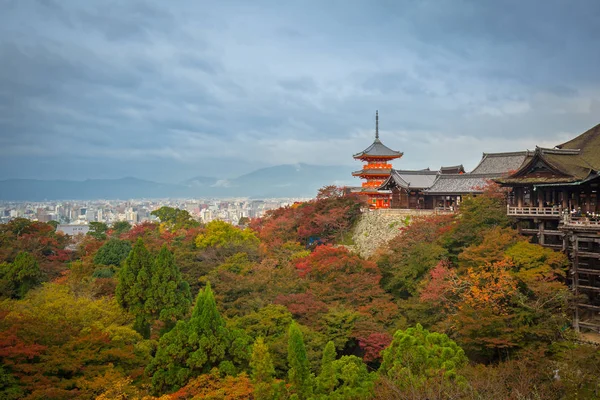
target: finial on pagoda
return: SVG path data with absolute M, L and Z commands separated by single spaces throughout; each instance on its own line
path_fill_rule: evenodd
M 375 134 L 376 139 L 379 139 L 378 122 L 378 110 L 376 110 L 376 136 Z

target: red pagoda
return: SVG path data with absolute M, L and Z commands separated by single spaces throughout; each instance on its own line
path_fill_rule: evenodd
M 392 169 L 391 160 L 402 157 L 403 153 L 392 150 L 383 144 L 379 139 L 378 124 L 378 111 L 376 111 L 376 122 L 375 139 L 373 144 L 361 152 L 354 155 L 353 157 L 364 162 L 363 169 L 351 174 L 365 180 L 360 188 L 354 191 L 359 194 L 367 196 L 370 208 L 390 208 L 391 202 L 390 190 L 377 190 L 390 175 Z

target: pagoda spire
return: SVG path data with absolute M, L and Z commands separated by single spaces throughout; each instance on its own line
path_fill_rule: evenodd
M 379 138 L 379 131 L 378 127 L 379 121 L 378 114 L 378 110 L 376 110 L 376 128 L 375 137 L 377 141 Z

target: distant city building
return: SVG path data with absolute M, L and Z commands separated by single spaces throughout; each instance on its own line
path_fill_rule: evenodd
M 58 225 L 57 229 L 56 230 L 57 232 L 61 232 L 67 235 L 74 236 L 79 234 L 83 234 L 84 235 L 88 233 L 89 229 L 89 225 L 77 224 L 70 224 L 68 225 Z

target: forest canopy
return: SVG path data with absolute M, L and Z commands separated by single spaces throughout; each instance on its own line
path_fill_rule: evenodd
M 76 240 L 57 232 L 54 225 L 17 218 L 0 227 L 0 399 L 437 399 L 560 399 L 593 398 L 599 396 L 600 355 L 597 348 L 581 343 L 570 325 L 570 311 L 574 298 L 566 283 L 568 260 L 565 255 L 529 242 L 514 229 L 500 198 L 487 194 L 464 200 L 457 214 L 415 217 L 367 260 L 353 251 L 350 237 L 364 209 L 364 202 L 336 187 L 326 187 L 311 201 L 277 209 L 240 227 L 219 220 L 200 225 L 185 211 L 164 207 L 152 213 L 161 221 L 109 229 L 97 223 L 87 236 Z

